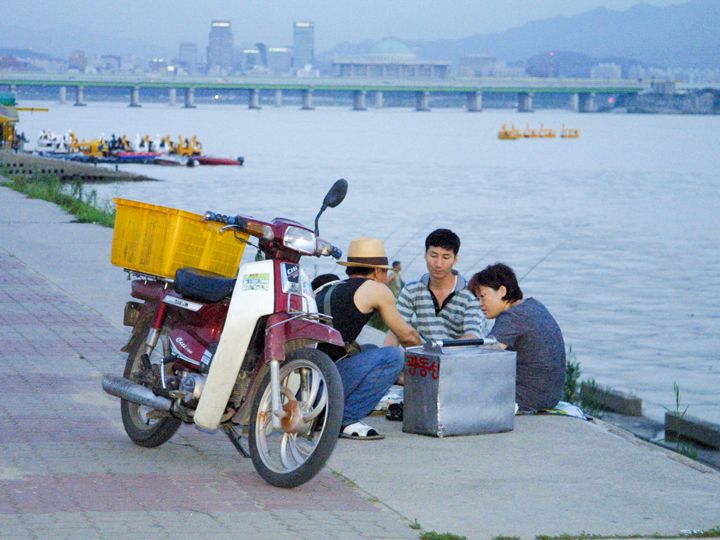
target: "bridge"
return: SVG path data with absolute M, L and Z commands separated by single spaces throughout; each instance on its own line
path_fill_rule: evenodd
M 341 78 L 237 77 L 216 78 L 210 77 L 191 77 L 67 74 L 28 74 L 0 73 L 0 85 L 6 85 L 12 93 L 20 87 L 58 87 L 60 103 L 67 102 L 68 87 L 75 90 L 75 106 L 85 106 L 84 93 L 85 88 L 128 88 L 130 93 L 130 107 L 140 107 L 142 89 L 167 89 L 169 104 L 176 105 L 178 89 L 184 93 L 184 107 L 193 108 L 195 89 L 230 90 L 246 90 L 248 94 L 248 108 L 259 109 L 261 92 L 273 93 L 275 106 L 282 106 L 283 92 L 295 92 L 301 95 L 303 109 L 313 109 L 313 94 L 320 92 L 349 92 L 353 97 L 353 109 L 366 110 L 367 94 L 373 94 L 376 108 L 383 108 L 385 92 L 415 94 L 416 110 L 429 111 L 429 94 L 464 94 L 466 98 L 466 110 L 473 112 L 482 111 L 483 93 L 516 94 L 519 112 L 533 111 L 533 95 L 538 94 L 556 94 L 567 95 L 569 108 L 581 112 L 595 111 L 595 94 L 634 95 L 650 88 L 650 84 L 635 81 L 557 78 L 476 78 L 440 80 L 382 80 Z

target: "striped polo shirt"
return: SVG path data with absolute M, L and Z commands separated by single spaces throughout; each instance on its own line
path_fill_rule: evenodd
M 429 288 L 430 274 L 425 274 L 419 280 L 407 284 L 402 290 L 397 300 L 397 308 L 402 317 L 416 329 L 424 339 L 456 339 L 469 332 L 475 333 L 479 337 L 483 337 L 487 334 L 489 325 L 487 320 L 481 311 L 478 299 L 467 288 L 467 282 L 462 276 L 458 275 L 455 289 L 451 298 L 436 312 L 436 304 Z

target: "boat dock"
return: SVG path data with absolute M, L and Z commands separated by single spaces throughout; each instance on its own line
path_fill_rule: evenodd
M 20 176 L 34 177 L 48 175 L 58 178 L 62 182 L 105 182 L 128 181 L 146 181 L 155 179 L 143 175 L 87 163 L 81 163 L 26 154 L 0 150 L 0 175 L 9 176 Z

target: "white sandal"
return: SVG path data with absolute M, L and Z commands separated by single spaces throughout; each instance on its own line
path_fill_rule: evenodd
M 367 424 L 361 421 L 359 421 L 348 425 L 341 430 L 340 437 L 345 438 L 359 440 L 375 440 L 384 439 L 385 435 L 379 433 L 373 428 Z

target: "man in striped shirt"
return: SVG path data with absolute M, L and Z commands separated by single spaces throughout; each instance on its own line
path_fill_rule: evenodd
M 397 300 L 397 308 L 401 316 L 408 322 L 413 325 L 424 339 L 450 339 L 483 337 L 487 334 L 488 324 L 480 309 L 479 302 L 473 293 L 468 289 L 466 280 L 453 269 L 458 260 L 460 241 L 455 233 L 447 229 L 437 229 L 428 235 L 425 241 L 425 256 L 428 272 L 417 281 L 411 282 L 404 287 Z M 386 338 L 386 344 L 392 344 L 394 337 L 390 332 Z

